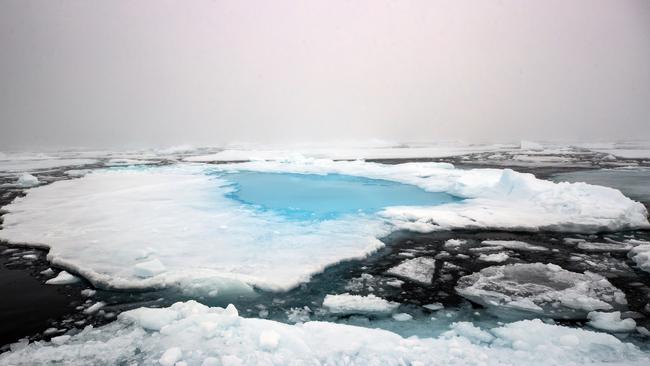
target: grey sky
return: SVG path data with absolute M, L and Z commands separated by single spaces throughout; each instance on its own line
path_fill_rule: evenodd
M 270 142 L 347 139 L 507 141 L 521 139 L 650 139 L 650 0 L 424 1 L 69 1 L 0 0 L 0 147 L 85 145 L 90 146 L 159 145 L 183 143 L 216 144 L 232 141 Z

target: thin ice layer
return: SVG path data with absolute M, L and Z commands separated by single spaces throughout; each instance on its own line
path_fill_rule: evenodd
M 650 362 L 648 355 L 629 343 L 625 343 L 611 335 L 567 327 L 545 324 L 538 320 L 524 320 L 488 330 L 483 330 L 466 324 L 453 326 L 451 331 L 439 338 L 403 338 L 389 331 L 323 322 L 307 322 L 303 324 L 290 325 L 263 319 L 248 319 L 240 317 L 232 305 L 225 309 L 208 307 L 192 301 L 161 309 L 141 308 L 120 314 L 117 321 L 99 328 L 87 327 L 76 335 L 53 339 L 53 343 L 37 342 L 0 354 L 0 364 L 23 365 L 41 364 L 102 365 L 131 364 L 170 364 L 207 365 L 336 364 L 339 359 L 350 365 L 449 365 L 552 365 L 608 363 L 622 365 L 644 365 Z

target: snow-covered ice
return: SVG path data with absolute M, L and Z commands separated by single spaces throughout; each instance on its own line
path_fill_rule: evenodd
M 587 317 L 589 320 L 588 325 L 598 329 L 610 332 L 630 332 L 636 330 L 636 323 L 634 319 L 621 319 L 621 311 L 611 312 L 602 312 L 594 311 L 589 313 Z
M 169 166 L 121 168 L 99 170 L 78 179 L 61 181 L 30 189 L 26 197 L 19 198 L 7 206 L 0 238 L 16 243 L 27 243 L 50 247 L 48 258 L 55 265 L 71 269 L 90 280 L 95 286 L 113 288 L 151 288 L 173 286 L 188 290 L 208 293 L 216 289 L 248 292 L 254 287 L 270 290 L 287 290 L 307 281 L 326 267 L 344 260 L 364 257 L 383 246 L 379 238 L 399 229 L 422 231 L 461 228 L 481 228 L 531 230 L 564 230 L 583 232 L 649 227 L 644 206 L 625 197 L 614 189 L 583 184 L 553 183 L 508 170 L 490 169 L 459 170 L 447 163 L 409 163 L 392 165 L 357 161 L 337 161 L 299 157 L 286 160 L 213 165 L 197 164 L 178 164 Z M 332 218 L 313 220 L 296 220 L 272 209 L 265 209 L 233 199 L 234 186 L 227 175 L 242 171 L 320 175 L 335 174 L 396 182 L 416 186 L 428 192 L 442 192 L 464 199 L 434 206 L 390 206 L 375 212 L 348 212 Z M 143 247 L 152 249 L 143 255 Z
M 457 293 L 470 300 L 485 306 L 497 315 L 509 315 L 515 312 L 532 314 L 561 319 L 585 319 L 589 311 L 602 310 L 612 310 L 624 308 L 627 303 L 625 294 L 614 286 L 605 278 L 588 272 L 584 274 L 567 271 L 554 264 L 533 263 L 535 264 L 517 264 L 489 267 L 460 279 L 456 287 Z
M 97 328 L 87 327 L 77 334 L 56 337 L 50 342 L 36 342 L 18 347 L 0 355 L 0 364 L 25 365 L 53 363 L 106 365 L 125 364 L 180 364 L 195 365 L 241 364 L 253 365 L 288 364 L 336 364 L 340 359 L 351 365 L 385 364 L 390 365 L 406 364 L 503 365 L 580 365 L 608 363 L 612 364 L 643 365 L 650 362 L 650 358 L 637 347 L 608 334 L 542 323 L 538 320 L 524 320 L 489 329 L 482 329 L 467 323 L 455 323 L 449 332 L 437 338 L 403 338 L 389 331 L 323 322 L 309 322 L 293 325 L 262 319 L 250 319 L 239 317 L 237 311 L 208 307 L 192 301 L 161 309 L 141 308 L 120 314 L 116 322 Z
M 371 294 L 366 296 L 347 294 L 327 295 L 323 302 L 323 307 L 327 309 L 330 313 L 339 315 L 354 314 L 375 315 L 386 314 L 390 314 L 399 307 L 399 303 L 389 301 Z
M 389 269 L 386 273 L 423 284 L 431 284 L 435 269 L 435 259 L 430 257 L 419 257 L 417 258 L 409 259 L 402 262 L 396 266 Z
M 610 243 L 588 242 L 581 242 L 577 244 L 577 248 L 590 252 L 625 252 L 629 251 L 632 247 L 632 245 L 621 243 Z

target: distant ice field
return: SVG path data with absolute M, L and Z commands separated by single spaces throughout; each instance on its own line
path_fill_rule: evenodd
M 298 157 L 291 159 L 214 165 L 181 163 L 162 167 L 123 167 L 98 170 L 77 179 L 61 181 L 27 190 L 27 195 L 7 206 L 0 238 L 12 242 L 46 246 L 50 248 L 48 260 L 83 276 L 98 287 L 128 289 L 174 287 L 190 294 L 217 296 L 225 292 L 250 292 L 255 288 L 273 291 L 285 291 L 308 281 L 313 274 L 341 261 L 365 257 L 383 246 L 381 238 L 400 228 L 422 232 L 464 228 L 590 232 L 649 227 L 646 209 L 614 189 L 584 184 L 554 183 L 509 170 L 495 169 L 460 170 L 446 163 L 410 163 L 389 165 L 359 161 L 338 161 Z

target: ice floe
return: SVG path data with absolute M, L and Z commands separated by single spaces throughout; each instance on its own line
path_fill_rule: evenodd
M 72 284 L 78 282 L 79 282 L 79 278 L 65 271 L 61 271 L 56 277 L 50 279 L 45 282 L 46 284 L 55 285 L 63 285 Z
M 480 243 L 483 245 L 493 246 L 497 246 L 503 248 L 511 249 L 515 250 L 532 251 L 548 251 L 549 249 L 545 247 L 530 244 L 525 242 L 512 240 L 485 240 Z
M 587 324 L 595 328 L 611 332 L 630 332 L 636 330 L 636 324 L 635 320 L 630 318 L 626 319 L 621 319 L 621 311 L 611 312 L 602 312 L 594 311 L 589 313 L 587 317 L 590 320 Z
M 18 178 L 16 184 L 21 187 L 33 187 L 39 184 L 40 184 L 40 182 L 37 177 L 34 176 L 28 173 L 22 173 Z
M 460 279 L 456 287 L 457 293 L 470 300 L 485 306 L 497 315 L 507 316 L 514 311 L 562 319 L 585 319 L 589 311 L 602 310 L 611 310 L 624 308 L 627 303 L 625 294 L 614 286 L 605 278 L 588 272 L 584 274 L 567 271 L 556 265 L 550 264 L 536 263 L 532 264 L 517 264 L 489 267 Z
M 335 364 L 342 360 L 351 365 L 383 364 L 388 365 L 410 364 L 499 365 L 584 365 L 598 363 L 642 365 L 650 362 L 649 356 L 632 344 L 626 343 L 609 334 L 547 324 L 537 320 L 524 320 L 489 329 L 481 329 L 469 323 L 455 323 L 449 332 L 437 338 L 403 338 L 389 331 L 323 322 L 309 322 L 293 325 L 262 319 L 247 319 L 238 316 L 236 309 L 211 308 L 189 300 L 163 309 L 141 308 L 120 314 L 116 322 L 97 328 L 87 327 L 75 335 L 65 335 L 53 338 L 51 342 L 37 342 L 22 345 L 0 355 L 0 364 L 24 365 L 58 363 L 104 365 L 127 364 L 206 365 Z
M 402 262 L 396 266 L 389 269 L 386 273 L 423 284 L 432 284 L 433 276 L 435 269 L 435 259 L 430 257 L 417 257 L 419 258 L 409 259 Z
M 395 302 L 388 301 L 372 294 L 365 296 L 346 294 L 339 294 L 337 295 L 327 295 L 323 302 L 323 307 L 327 309 L 330 313 L 339 315 L 356 314 L 372 315 L 389 314 L 398 308 L 400 304 Z
M 250 291 L 254 287 L 278 291 L 287 290 L 307 281 L 326 267 L 344 260 L 364 257 L 383 246 L 379 238 L 399 229 L 422 231 L 461 228 L 491 228 L 529 230 L 566 230 L 580 232 L 649 227 L 645 207 L 612 189 L 584 184 L 553 183 L 508 170 L 488 169 L 461 170 L 444 163 L 410 163 L 391 165 L 357 161 L 337 161 L 299 157 L 281 161 L 259 161 L 211 166 L 203 164 L 177 164 L 172 166 L 120 168 L 99 170 L 78 179 L 61 181 L 31 189 L 26 197 L 19 198 L 7 206 L 0 238 L 16 243 L 27 243 L 50 247 L 48 259 L 56 265 L 71 269 L 90 280 L 95 286 L 113 288 L 151 288 L 173 286 L 187 290 L 209 293 L 215 290 Z M 245 170 L 272 173 L 317 174 L 336 174 L 387 180 L 417 186 L 428 192 L 446 192 L 465 200 L 433 206 L 410 206 L 388 207 L 376 213 L 351 213 L 325 220 L 291 220 L 271 210 L 266 210 L 232 199 L 233 185 L 222 174 Z M 152 248 L 144 255 L 141 248 Z

